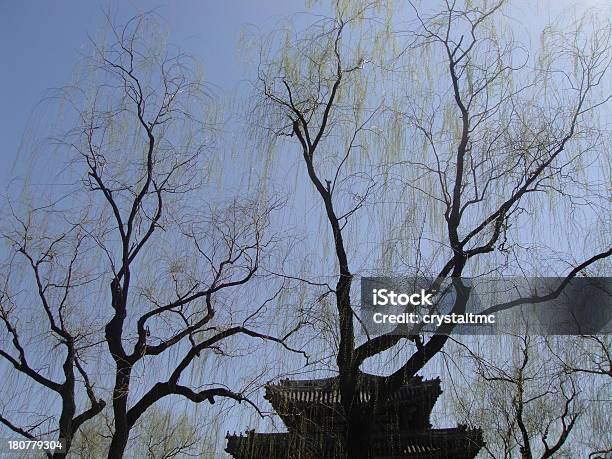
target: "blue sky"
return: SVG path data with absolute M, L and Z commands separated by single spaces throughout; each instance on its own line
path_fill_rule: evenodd
M 90 36 L 94 37 L 105 28 L 104 12 L 108 11 L 121 22 L 140 12 L 154 9 L 158 12 L 170 32 L 169 41 L 185 52 L 194 56 L 203 63 L 206 79 L 218 87 L 220 93 L 230 94 L 247 77 L 240 53 L 240 35 L 249 24 L 262 32 L 272 29 L 279 21 L 306 8 L 301 0 L 215 1 L 187 0 L 173 3 L 137 0 L 121 1 L 79 1 L 75 0 L 41 1 L 0 1 L 0 60 L 2 67 L 0 74 L 0 90 L 3 110 L 0 111 L 0 136 L 2 140 L 0 178 L 4 184 L 14 176 L 22 158 L 29 153 L 22 145 L 24 134 L 41 142 L 49 133 L 45 131 L 49 126 L 39 105 L 51 88 L 57 88 L 69 84 Z M 517 6 L 515 18 L 520 18 L 526 28 L 530 20 L 528 12 L 534 9 L 551 16 L 573 4 L 583 7 L 604 5 L 595 0 L 584 0 L 580 2 L 560 0 L 547 12 L 550 2 L 531 2 L 527 1 L 514 2 Z
M 246 26 L 252 25 L 263 31 L 271 28 L 282 19 L 305 8 L 302 1 L 267 0 L 252 1 L 203 1 L 189 0 L 173 3 L 138 1 L 132 0 L 124 2 L 61 0 L 52 2 L 40 1 L 0 1 L 0 60 L 2 67 L 0 74 L 0 88 L 3 109 L 0 113 L 0 136 L 2 140 L 0 178 L 4 183 L 18 171 L 21 157 L 28 154 L 27 148 L 20 147 L 25 132 L 41 140 L 50 133 L 44 131 L 50 126 L 41 115 L 40 101 L 49 94 L 49 90 L 69 84 L 90 36 L 94 37 L 105 28 L 104 12 L 108 11 L 121 22 L 138 13 L 154 9 L 158 12 L 170 32 L 169 41 L 203 63 L 206 80 L 217 86 L 219 92 L 231 91 L 245 79 L 245 71 L 240 52 L 240 35 Z

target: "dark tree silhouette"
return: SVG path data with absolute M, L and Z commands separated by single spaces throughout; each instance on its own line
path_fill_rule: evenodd
M 240 387 L 233 388 L 202 376 L 189 379 L 191 369 L 199 357 L 225 358 L 225 344 L 233 338 L 271 342 L 298 353 L 286 341 L 301 325 L 274 334 L 258 331 L 265 306 L 282 292 L 283 282 L 267 281 L 266 299 L 259 303 L 251 290 L 244 290 L 246 306 L 233 307 L 231 292 L 270 276 L 259 272 L 263 259 L 273 251 L 278 238 L 267 233 L 271 214 L 283 204 L 279 201 L 201 196 L 202 183 L 207 170 L 206 157 L 211 148 L 215 126 L 207 121 L 205 110 L 211 99 L 197 75 L 195 62 L 185 55 L 164 48 L 154 33 L 156 23 L 154 15 L 145 14 L 117 27 L 109 18 L 111 36 L 109 45 L 92 41 L 93 53 L 86 66 L 87 75 L 84 85 L 64 88 L 59 96 L 76 112 L 73 129 L 55 142 L 71 152 L 69 167 L 81 186 L 70 194 L 70 206 L 63 209 L 58 201 L 30 213 L 26 220 L 14 215 L 18 227 L 5 235 L 18 255 L 25 257 L 33 273 L 40 303 L 49 326 L 48 337 L 65 350 L 62 383 L 47 375 L 55 352 L 45 362 L 45 352 L 38 351 L 44 370 L 30 365 L 17 323 L 18 305 L 8 287 L 2 294 L 2 320 L 11 340 L 13 352 L 2 350 L 1 356 L 35 384 L 42 385 L 60 396 L 58 428 L 50 430 L 65 440 L 64 456 L 78 427 L 102 411 L 106 400 L 111 409 L 112 431 L 108 458 L 123 457 L 132 429 L 147 410 L 166 397 L 176 396 L 194 403 L 209 402 L 222 398 L 254 405 Z M 70 227 L 54 238 L 31 231 L 31 219 L 38 214 L 63 216 L 47 226 Z M 1 422 L 14 431 L 31 439 L 46 435 L 38 424 L 21 427 L 4 415 Z M 79 413 L 77 387 L 83 387 L 91 406 Z M 101 290 L 98 296 L 87 295 L 87 304 L 77 297 L 96 283 Z M 80 358 L 80 347 L 91 348 L 88 366 Z M 75 267 L 89 266 L 93 275 L 77 274 Z M 76 326 L 66 319 L 69 304 L 71 317 L 81 316 Z M 95 388 L 108 388 L 107 396 L 96 395 Z M 111 365 L 112 378 L 103 373 L 102 366 Z
M 446 346 L 453 324 L 442 325 L 431 335 L 408 335 L 398 330 L 359 342 L 356 337 L 360 329 L 351 292 L 354 276 L 350 256 L 362 261 L 358 239 L 347 237 L 358 224 L 393 233 L 393 224 L 412 224 L 413 244 L 406 250 L 397 242 L 395 252 L 415 262 L 403 272 L 429 275 L 435 279 L 428 292 L 436 291 L 444 280 L 516 270 L 532 256 L 543 257 L 555 249 L 553 240 L 537 246 L 522 235 L 520 227 L 546 225 L 536 209 L 567 205 L 593 208 L 597 219 L 604 219 L 605 190 L 580 171 L 581 164 L 597 161 L 601 128 L 591 116 L 611 98 L 600 90 L 609 70 L 610 30 L 608 25 L 585 32 L 581 26 L 563 31 L 547 30 L 546 42 L 538 60 L 509 33 L 498 33 L 506 2 L 485 6 L 445 2 L 439 12 L 423 14 L 425 8 L 402 4 L 416 17 L 414 24 L 393 23 L 394 9 L 383 18 L 377 14 L 379 3 L 349 4 L 337 1 L 335 18 L 319 19 L 309 30 L 291 33 L 279 53 L 261 53 L 257 123 L 264 124 L 274 141 L 284 141 L 286 150 L 298 150 L 305 171 L 329 225 L 335 257 L 335 299 L 338 337 L 336 362 L 346 426 L 344 438 L 346 457 L 366 457 L 369 449 L 369 412 L 359 407 L 357 378 L 364 362 L 408 340 L 415 348 L 384 380 L 370 404 L 370 411 L 418 372 Z M 564 280 L 557 290 L 539 300 L 553 299 L 572 278 L 612 254 L 609 245 L 578 259 L 563 258 Z M 372 221 L 372 215 L 389 211 L 384 202 L 397 201 L 390 227 Z M 451 313 L 464 313 L 469 290 L 462 289 L 456 298 Z M 508 304 L 490 307 L 489 313 L 520 304 L 524 298 Z M 364 207 L 370 213 L 360 221 L 357 216 Z M 380 123 L 389 127 L 389 134 L 381 133 Z M 593 193 L 582 192 L 592 186 Z

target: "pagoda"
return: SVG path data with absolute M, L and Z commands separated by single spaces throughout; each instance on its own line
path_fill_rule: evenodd
M 266 385 L 265 396 L 284 423 L 288 431 L 281 433 L 256 433 L 252 430 L 242 435 L 227 435 L 226 451 L 236 459 L 331 459 L 342 457 L 340 438 L 344 431 L 344 424 L 337 377 L 324 379 L 304 380 L 283 380 L 279 383 Z M 481 429 L 468 429 L 464 426 L 442 429 L 432 429 L 430 414 L 441 392 L 440 379 L 423 380 L 419 375 L 406 381 L 392 396 L 380 402 L 371 417 L 371 435 L 369 456 L 376 459 L 412 458 L 474 459 L 484 444 Z M 361 373 L 358 380 L 359 402 L 365 408 L 383 377 Z

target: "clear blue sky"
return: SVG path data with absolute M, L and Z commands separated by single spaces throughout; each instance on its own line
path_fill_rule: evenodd
M 305 9 L 304 2 L 300 0 L 215 1 L 187 0 L 176 2 L 161 2 L 137 0 L 122 1 L 114 0 L 90 1 L 68 0 L 46 1 L 20 1 L 0 0 L 0 80 L 1 104 L 0 119 L 1 159 L 0 178 L 5 186 L 8 179 L 16 174 L 23 156 L 28 154 L 27 148 L 19 148 L 23 135 L 32 136 L 41 142 L 49 133 L 44 130 L 49 127 L 40 111 L 36 112 L 37 104 L 48 94 L 48 90 L 69 84 L 89 36 L 96 36 L 105 26 L 104 11 L 109 11 L 121 21 L 141 12 L 155 9 L 163 19 L 171 33 L 170 42 L 200 60 L 204 65 L 206 79 L 220 88 L 221 92 L 230 92 L 246 77 L 239 50 L 240 33 L 249 24 L 263 31 L 273 28 L 280 20 Z M 593 6 L 600 4 L 599 0 L 583 0 L 580 6 Z M 568 0 L 561 0 L 555 9 L 576 3 Z M 515 3 L 527 5 L 527 12 L 535 7 L 532 3 L 520 1 Z M 524 14 L 516 14 L 523 20 L 528 19 Z M 548 7 L 539 5 L 539 9 Z
M 221 92 L 230 91 L 245 78 L 239 47 L 240 33 L 246 25 L 251 24 L 264 31 L 274 26 L 279 20 L 304 9 L 304 2 L 297 0 L 219 1 L 203 1 L 189 0 L 178 2 L 116 1 L 84 1 L 70 0 L 48 1 L 18 1 L 0 0 L 0 60 L 2 68 L 0 75 L 1 106 L 0 117 L 1 158 L 0 177 L 4 185 L 16 173 L 23 156 L 15 161 L 16 155 L 27 155 L 27 148 L 19 148 L 25 131 L 41 140 L 49 134 L 43 131 L 49 127 L 37 106 L 51 88 L 57 88 L 69 84 L 89 36 L 96 36 L 105 26 L 104 12 L 110 9 L 112 15 L 123 21 L 137 13 L 154 9 L 159 13 L 171 33 L 170 42 L 200 60 L 204 65 L 206 79 L 217 86 Z

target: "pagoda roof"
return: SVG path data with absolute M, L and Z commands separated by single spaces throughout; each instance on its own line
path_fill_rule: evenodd
M 374 458 L 383 459 L 403 458 L 420 459 L 432 459 L 436 458 L 455 459 L 471 459 L 475 457 L 483 445 L 482 433 L 480 429 L 467 429 L 464 425 L 454 428 L 430 430 L 399 435 L 375 435 L 371 442 L 372 454 Z M 228 444 L 225 450 L 237 459 L 274 458 L 287 457 L 293 450 L 298 454 L 294 457 L 306 458 L 311 457 L 318 457 L 322 459 L 337 457 L 337 443 L 332 436 L 321 435 L 317 438 L 312 436 L 308 439 L 289 433 L 256 433 L 249 431 L 244 435 L 227 435 Z
M 335 404 L 341 401 L 338 377 L 304 380 L 281 380 L 278 384 L 267 384 L 265 398 L 275 405 L 279 402 L 292 403 L 297 402 Z M 434 403 L 437 398 L 442 392 L 440 386 L 440 379 L 423 380 L 419 375 L 405 381 L 403 385 L 385 400 L 394 403 L 404 400 L 414 401 L 416 399 L 425 397 Z M 359 401 L 363 403 L 369 401 L 385 377 L 361 373 L 358 378 Z

